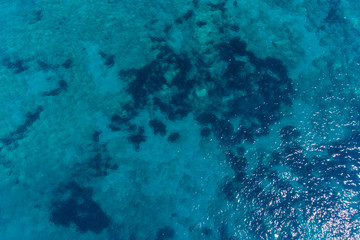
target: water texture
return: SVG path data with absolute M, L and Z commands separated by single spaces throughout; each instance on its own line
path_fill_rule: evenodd
M 0 0 L 0 239 L 9 240 L 104 240 L 175 240 L 350 239 L 360 239 L 360 50 L 360 2 L 352 0 L 224 0 L 155 0 L 70 0 L 59 1 L 39 0 Z

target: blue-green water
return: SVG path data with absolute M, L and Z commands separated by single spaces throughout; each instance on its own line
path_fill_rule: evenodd
M 352 0 L 333 1 L 231 0 L 154 1 L 132 0 L 55 1 L 43 0 L 0 0 L 0 239 L 9 240 L 93 240 L 118 240 L 217 239 L 221 240 L 266 239 L 360 239 L 359 205 L 360 201 L 360 2 Z

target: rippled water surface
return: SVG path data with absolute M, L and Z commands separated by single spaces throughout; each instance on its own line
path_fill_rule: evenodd
M 121 0 L 63 1 L 35 0 L 0 0 L 0 160 L 0 240 L 59 240 L 66 239 L 89 240 L 123 240 L 212 239 L 216 240 L 307 239 L 360 239 L 359 205 L 360 201 L 360 53 L 360 2 L 352 0 L 335 1 L 229 0 L 175 0 L 169 1 Z

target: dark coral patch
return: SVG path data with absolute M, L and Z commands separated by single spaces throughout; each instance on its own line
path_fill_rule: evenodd
M 66 81 L 65 80 L 61 80 L 57 83 L 59 84 L 59 88 L 62 90 L 66 90 L 68 87 L 68 85 Z
M 225 11 L 225 2 L 220 2 L 218 3 L 208 3 L 209 7 L 210 5 L 211 10 L 216 11 L 214 10 L 219 10 L 223 12 Z
M 205 113 L 202 113 L 194 119 L 197 121 L 201 124 L 205 125 L 206 124 L 215 124 L 217 120 L 217 118 L 215 114 L 207 112 L 203 112 Z
M 195 13 L 191 10 L 190 10 L 186 12 L 183 17 L 185 21 L 189 20 L 194 14 Z
M 212 231 L 211 228 L 205 227 L 204 227 L 200 230 L 202 230 L 202 234 L 206 236 L 208 236 L 212 235 Z
M 183 24 L 182 23 L 189 20 L 194 14 L 195 13 L 191 10 L 190 10 L 186 12 L 183 16 L 176 19 L 175 22 L 179 24 Z
M 165 114 L 167 115 L 168 119 L 173 121 L 176 120 L 181 119 L 187 115 L 190 111 L 189 109 L 181 107 L 172 106 L 172 105 L 165 102 L 156 97 L 154 97 L 153 100 L 153 104 L 159 107 L 160 111 Z
M 291 125 L 286 125 L 288 126 L 283 127 L 280 132 L 280 135 L 283 140 L 288 141 L 298 138 L 301 135 L 299 131 L 295 127 Z
M 117 115 L 119 114 L 114 114 L 111 118 L 111 124 L 110 122 L 109 128 L 113 130 L 113 131 L 117 131 L 121 130 L 122 126 L 129 122 L 130 120 L 130 118 L 122 116 Z
M 30 15 L 29 13 L 28 19 L 29 17 L 29 22 L 30 24 L 34 24 L 40 21 L 41 21 L 41 20 L 43 16 L 43 11 L 40 9 L 35 9 L 37 10 L 33 10 L 31 13 Z
M 67 69 L 71 68 L 73 65 L 73 61 L 71 59 L 67 59 L 64 63 L 61 64 L 61 66 Z
M 162 122 L 160 120 L 154 119 L 152 120 L 150 120 L 149 123 L 152 128 L 155 135 L 158 134 L 162 135 L 160 136 L 165 136 L 167 131 L 166 129 L 166 125 Z
M 94 177 L 99 177 L 108 175 L 108 173 L 109 169 L 114 170 L 115 170 L 119 167 L 115 164 L 111 164 L 110 161 L 111 159 L 105 154 L 100 153 L 102 152 L 98 152 L 94 157 L 90 158 L 88 164 L 89 170 L 89 174 L 93 176 Z
M 34 124 L 34 122 L 38 120 L 40 117 L 41 112 L 44 110 L 42 106 L 38 106 L 35 112 L 27 112 L 26 115 L 26 119 L 24 123 L 25 124 L 20 125 L 15 131 L 9 133 L 9 136 L 6 137 L 1 139 L 1 140 L 5 145 L 9 145 L 16 142 L 17 141 L 24 138 L 29 127 Z
M 45 96 L 56 96 L 60 94 L 60 93 L 68 88 L 68 85 L 66 81 L 62 80 L 61 79 L 58 83 L 59 87 L 53 90 L 50 91 L 46 91 L 42 94 Z
M 96 143 L 98 143 L 100 139 L 100 136 L 102 132 L 100 131 L 95 131 L 93 134 L 92 140 Z
M 109 68 L 113 67 L 115 63 L 115 56 L 110 54 L 107 54 L 101 51 L 99 53 L 102 58 L 103 58 L 105 66 Z
M 162 240 L 173 239 L 175 236 L 175 231 L 172 227 L 168 226 L 166 226 L 158 230 L 156 236 L 156 240 Z
M 146 138 L 144 134 L 144 129 L 143 127 L 139 127 L 137 133 L 133 134 L 128 137 L 128 141 L 132 143 L 134 146 L 136 150 L 140 150 L 140 144 L 146 141 Z
M 189 95 L 193 89 L 195 81 L 187 77 L 192 66 L 188 57 L 174 54 L 168 47 L 161 48 L 156 60 L 153 61 L 141 68 L 137 69 L 130 69 L 119 73 L 120 78 L 130 79 L 127 88 L 127 92 L 132 96 L 133 102 L 133 107 L 138 110 L 146 106 L 149 102 L 149 97 L 151 96 L 153 100 L 153 104 L 159 107 L 161 111 L 167 115 L 170 120 L 176 120 L 185 117 L 192 109 L 189 99 Z M 159 94 L 164 88 L 168 88 L 170 86 L 175 87 L 171 93 L 170 92 L 169 100 L 160 99 Z M 175 76 L 171 79 L 167 79 L 163 76 L 170 71 L 176 72 Z
M 158 97 L 154 97 L 153 100 L 153 104 L 159 107 L 160 111 L 165 114 L 170 115 L 174 112 L 174 110 L 171 106 L 171 105 L 168 104 L 163 101 L 159 98 Z
M 27 128 L 27 127 L 31 126 L 34 122 L 40 118 L 40 115 L 41 113 L 44 109 L 41 105 L 40 106 L 39 105 L 34 113 L 28 112 L 26 115 L 26 120 L 23 126 Z
M 168 137 L 168 141 L 171 142 L 177 142 L 179 139 L 180 138 L 180 134 L 176 132 L 171 133 Z
M 236 189 L 233 183 L 232 182 L 228 182 L 224 185 L 222 190 L 225 195 L 226 200 L 230 201 L 234 201 L 237 193 L 236 190 Z
M 222 143 L 229 144 L 233 143 L 237 141 L 236 136 L 234 132 L 234 129 L 232 125 L 229 121 L 223 119 L 219 119 L 213 124 L 213 128 L 214 136 Z
M 206 127 L 206 128 L 201 129 L 200 135 L 203 137 L 209 137 L 211 134 L 211 130 L 210 129 Z
M 15 59 L 13 60 L 9 58 L 4 58 L 2 61 L 3 65 L 7 67 L 8 69 L 12 70 L 15 74 L 19 74 L 23 72 L 29 68 L 26 66 L 24 61 L 20 59 Z
M 132 69 L 125 71 L 120 72 L 119 77 L 132 77 L 134 78 L 129 84 L 127 89 L 128 93 L 132 95 L 135 107 L 144 107 L 148 100 L 148 96 L 156 91 L 161 90 L 162 86 L 166 84 L 166 80 L 163 75 L 167 69 L 164 69 L 165 66 L 163 65 L 161 60 L 157 60 L 159 61 L 154 61 L 150 63 L 139 69 Z
M 331 24 L 335 24 L 335 23 L 339 24 L 344 23 L 346 18 L 341 12 L 341 11 L 336 4 L 335 4 L 331 4 L 335 6 L 333 6 L 330 8 L 326 17 L 324 20 L 326 23 Z M 333 2 L 335 3 L 337 1 Z
M 76 226 L 78 231 L 83 232 L 91 231 L 97 234 L 101 233 L 105 229 L 109 226 L 110 222 L 110 218 L 106 214 L 100 207 L 92 198 L 92 188 L 84 188 L 79 185 L 75 182 L 71 182 L 58 190 L 57 194 L 58 196 L 53 200 L 51 210 L 50 220 L 56 225 L 68 227 L 72 224 Z
M 230 151 L 226 153 L 226 160 L 230 165 L 232 169 L 236 172 L 242 172 L 247 166 L 247 160 L 246 158 L 242 156 L 238 156 L 233 153 L 233 152 Z
M 37 63 L 39 66 L 40 67 L 44 70 L 48 70 L 54 67 L 44 61 L 40 60 L 38 60 Z
M 199 21 L 195 24 L 197 24 L 197 26 L 201 28 L 202 27 L 208 24 L 204 21 Z
M 227 61 L 231 61 L 235 60 L 235 55 L 243 56 L 248 55 L 248 53 L 246 49 L 246 43 L 237 38 L 233 38 L 235 39 L 231 39 L 230 42 L 226 43 L 222 43 L 216 46 L 216 49 L 220 50 L 221 57 L 225 60 Z

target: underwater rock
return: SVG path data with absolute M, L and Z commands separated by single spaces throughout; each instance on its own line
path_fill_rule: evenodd
M 54 67 L 49 64 L 41 60 L 38 60 L 37 63 L 39 66 L 40 67 L 44 70 L 49 70 L 50 69 Z
M 168 137 L 168 141 L 171 142 L 177 142 L 179 139 L 180 138 L 180 134 L 176 132 L 171 133 Z
M 230 202 L 234 201 L 237 193 L 233 183 L 231 182 L 226 183 L 223 187 L 222 190 L 225 195 L 226 200 L 230 201 Z
M 45 96 L 55 96 L 59 95 L 62 91 L 67 89 L 68 87 L 68 85 L 66 81 L 62 80 L 61 79 L 58 83 L 59 87 L 51 91 L 46 91 L 42 94 Z
M 167 131 L 166 129 L 166 125 L 159 120 L 155 119 L 151 120 L 150 119 L 149 123 L 151 127 L 152 128 L 155 135 L 160 134 L 161 136 L 165 136 Z
M 191 10 L 188 10 L 183 16 L 176 19 L 175 22 L 176 23 L 181 24 L 185 21 L 189 20 L 194 14 L 195 13 Z
M 62 63 L 61 67 L 62 66 L 67 69 L 71 68 L 73 65 L 73 61 L 70 59 L 68 59 L 63 63 Z
M 212 235 L 212 229 L 207 227 L 203 227 L 202 229 L 201 227 L 202 233 L 203 235 L 208 236 Z
M 115 57 L 114 55 L 110 55 L 105 53 L 101 51 L 99 53 L 102 58 L 103 58 L 105 66 L 108 68 L 110 68 L 114 66 L 115 62 Z
M 96 143 L 100 142 L 99 141 L 99 138 L 102 132 L 100 131 L 95 131 L 93 135 L 93 136 L 92 140 Z
M 217 119 L 216 115 L 212 113 L 211 113 L 206 112 L 202 113 L 194 119 L 197 121 L 201 124 L 205 125 L 208 124 L 215 124 L 217 120 Z
M 23 72 L 29 68 L 23 64 L 25 64 L 25 62 L 23 60 L 19 59 L 12 60 L 9 58 L 4 58 L 2 61 L 3 65 L 7 67 L 8 69 L 12 70 L 15 74 L 19 74 Z
M 213 128 L 214 136 L 222 143 L 227 144 L 231 144 L 235 140 L 234 129 L 232 125 L 229 121 L 223 119 L 219 119 L 213 124 Z
M 146 141 L 146 138 L 144 134 L 144 129 L 143 127 L 139 127 L 137 133 L 129 136 L 128 139 L 129 142 L 133 143 L 134 146 L 136 150 L 140 150 L 140 145 L 141 143 Z
M 74 223 L 79 232 L 85 232 L 90 231 L 98 234 L 108 227 L 110 223 L 110 219 L 104 212 L 100 207 L 92 198 L 92 188 L 83 188 L 75 182 L 71 182 L 56 192 L 59 196 L 52 201 L 50 220 L 56 225 L 67 227 Z
M 201 129 L 200 135 L 203 137 L 209 137 L 211 134 L 211 130 L 210 129 L 206 127 L 206 128 Z
M 41 112 L 44 110 L 42 106 L 40 104 L 40 107 L 39 105 L 34 113 L 28 112 L 26 114 L 26 118 L 25 123 L 21 125 L 14 131 L 9 133 L 8 137 L 2 138 L 1 141 L 4 145 L 9 145 L 16 142 L 17 141 L 24 138 L 27 131 L 30 126 L 34 124 L 34 122 L 38 120 L 40 117 Z
M 157 231 L 156 240 L 165 240 L 174 238 L 175 234 L 175 233 L 174 229 L 169 226 L 166 226 L 162 228 Z
M 288 126 L 283 127 L 280 132 L 280 135 L 283 140 L 288 141 L 293 140 L 297 138 L 301 135 L 299 131 L 295 127 L 291 125 L 286 125 Z
M 122 129 L 121 128 L 122 126 L 130 121 L 130 118 L 121 116 L 117 115 L 119 114 L 115 114 L 110 118 L 111 122 L 109 126 L 110 129 L 114 131 L 118 131 Z
M 237 173 L 238 172 L 242 172 L 247 166 L 247 160 L 246 158 L 242 156 L 240 157 L 235 155 L 233 152 L 230 151 L 226 153 L 226 160 L 230 165 L 233 170 Z

